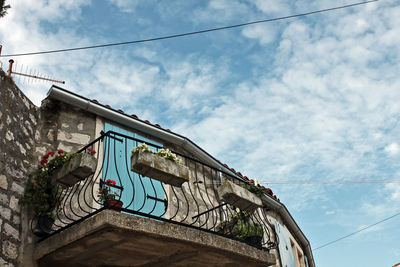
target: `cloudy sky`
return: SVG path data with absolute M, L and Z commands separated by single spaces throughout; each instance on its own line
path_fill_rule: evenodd
M 159 124 L 189 138 L 219 159 L 247 176 L 264 181 L 400 179 L 400 74 L 400 4 L 394 0 L 383 0 L 365 5 L 299 18 L 156 42 L 66 53 L 18 57 L 14 57 L 17 69 L 66 81 L 64 88 Z M 163 0 L 60 0 L 56 1 L 36 0 L 8 1 L 11 7 L 7 16 L 0 20 L 0 36 L 4 55 L 150 38 L 283 16 L 355 3 L 349 0 L 328 1 L 242 0 L 169 1 Z M 288 208 L 314 248 L 400 212 L 400 184 L 377 184 L 301 185 L 269 185 Z M 337 243 L 314 251 L 316 264 L 323 267 L 352 266 L 391 266 L 400 261 L 400 215 L 390 220 Z M 51 84 L 14 77 L 17 84 L 36 105 L 40 104 Z M 5 71 L 9 57 L 1 59 Z

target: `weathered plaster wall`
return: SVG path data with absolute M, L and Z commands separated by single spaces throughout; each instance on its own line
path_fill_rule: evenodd
M 24 194 L 24 186 L 28 176 L 34 166 L 33 153 L 35 149 L 35 139 L 38 135 L 36 128 L 38 120 L 38 110 L 25 95 L 21 92 L 10 78 L 6 76 L 4 72 L 0 70 L 0 160 L 0 229 L 1 233 L 0 240 L 1 247 L 0 254 L 0 266 L 22 266 L 20 263 L 24 248 L 23 243 L 26 238 L 22 233 L 24 229 L 22 221 L 25 219 L 21 215 L 21 209 L 18 203 L 19 198 Z

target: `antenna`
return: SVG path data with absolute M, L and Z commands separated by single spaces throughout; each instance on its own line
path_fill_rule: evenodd
M 21 72 L 17 72 L 12 69 L 14 61 L 13 59 L 10 59 L 9 62 L 8 76 L 11 77 L 11 74 L 17 75 L 30 78 L 42 80 L 52 82 L 65 84 L 65 81 L 62 81 L 53 79 L 46 77 L 34 75 L 30 74 L 22 73 L 23 69 L 23 64 L 21 67 Z M 26 72 L 28 72 L 28 68 L 26 65 Z M 0 47 L 0 55 L 1 53 L 1 45 Z M 32 74 L 32 71 L 31 72 Z

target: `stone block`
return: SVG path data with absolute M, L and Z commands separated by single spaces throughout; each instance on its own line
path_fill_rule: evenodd
M 0 175 L 0 188 L 4 190 L 7 190 L 8 188 L 8 184 L 7 179 L 5 175 Z
M 0 193 L 0 203 L 7 205 L 8 203 L 8 196 L 6 194 Z
M 12 196 L 11 196 L 9 205 L 10 209 L 14 211 L 19 213 L 20 209 L 20 207 L 18 203 L 18 199 L 16 197 Z
M 24 192 L 24 188 L 20 185 L 15 182 L 13 182 L 11 189 L 14 192 L 21 196 L 22 196 Z
M 228 180 L 224 180 L 221 185 L 218 189 L 218 193 L 220 197 L 227 203 L 240 209 L 240 210 L 247 211 L 251 212 L 258 208 L 262 206 L 262 202 L 260 198 L 246 189 Z
M 68 142 L 73 143 L 84 145 L 90 142 L 90 136 L 85 134 L 75 133 L 70 133 L 62 131 L 59 131 L 58 134 L 57 139 L 60 141 L 64 141 Z
M 140 151 L 136 151 L 131 158 L 131 170 L 139 174 L 155 179 L 164 183 L 169 184 L 173 186 L 181 187 L 183 183 L 189 181 L 190 177 L 190 172 L 188 167 L 168 159 L 166 159 L 155 154 L 150 152 Z
M 3 255 L 7 257 L 5 258 L 12 259 L 16 259 L 18 256 L 18 250 L 16 245 L 8 241 L 4 241 L 3 243 L 2 250 Z
M 66 163 L 57 171 L 53 174 L 52 179 L 61 185 L 69 187 L 72 186 L 78 182 L 85 179 L 94 173 L 96 169 L 96 162 L 97 162 L 95 157 L 89 154 L 85 153 L 80 153 L 75 157 L 70 160 Z
M 8 208 L 1 206 L 0 207 L 0 216 L 5 219 L 8 220 L 10 220 L 11 216 L 11 210 Z
M 6 261 L 5 260 L 0 258 L 0 266 L 5 267 L 14 267 L 14 264 L 11 263 Z
M 17 240 L 20 240 L 19 233 L 19 231 L 9 224 L 7 223 L 5 223 L 3 227 L 3 234 L 7 235 L 8 236 L 12 237 Z

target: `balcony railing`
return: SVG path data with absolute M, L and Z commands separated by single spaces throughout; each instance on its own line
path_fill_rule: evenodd
M 240 241 L 259 248 L 268 250 L 277 245 L 271 239 L 271 228 L 267 220 L 266 209 L 261 206 L 250 209 L 243 208 L 243 204 L 227 203 L 221 195 L 221 188 L 225 180 L 243 189 L 250 185 L 247 181 L 238 178 L 222 170 L 219 170 L 188 156 L 174 152 L 182 162 L 180 163 L 190 169 L 190 179 L 180 186 L 168 184 L 139 174 L 131 170 L 131 150 L 139 145 L 145 143 L 154 151 L 158 151 L 163 148 L 151 140 L 139 139 L 112 131 L 107 132 L 77 152 L 82 154 L 88 147 L 97 151 L 95 156 L 97 160 L 95 173 L 85 179 L 69 187 L 59 185 L 59 201 L 61 205 L 57 210 L 55 223 L 48 229 L 44 229 L 47 233 L 46 238 L 59 232 L 105 209 L 112 209 L 117 211 L 134 215 L 194 228 Z M 116 199 L 123 202 L 122 207 L 104 204 L 98 197 L 99 190 L 103 190 L 107 186 L 118 193 Z M 46 227 L 35 218 L 31 225 L 33 230 Z M 114 180 L 115 184 L 105 184 L 108 179 Z

